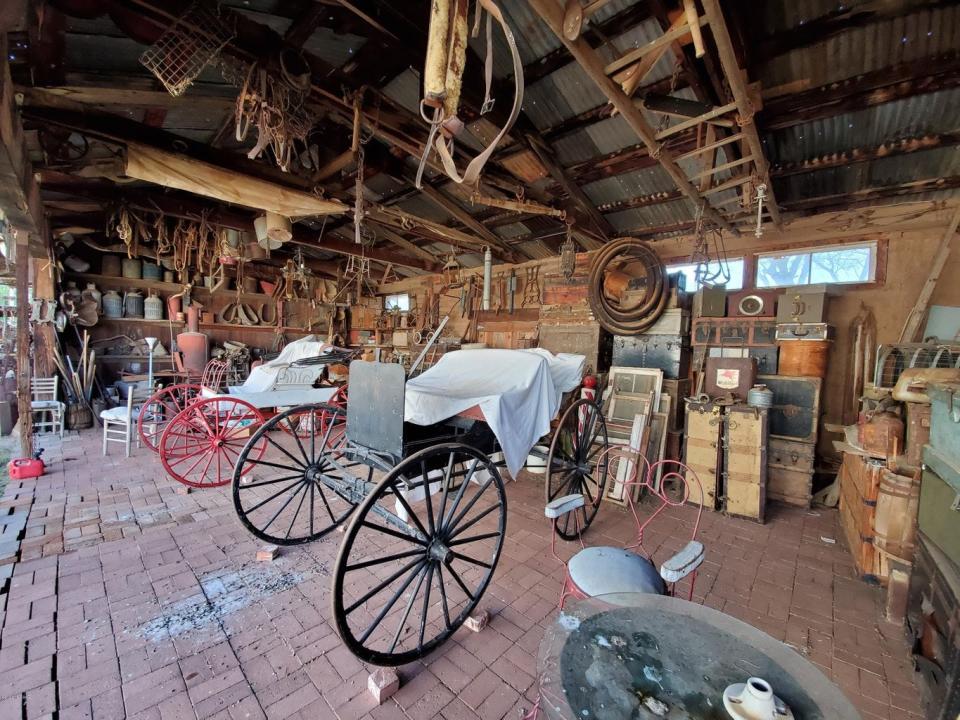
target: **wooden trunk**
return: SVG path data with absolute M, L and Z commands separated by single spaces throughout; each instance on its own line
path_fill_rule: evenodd
M 767 465 L 767 498 L 802 507 L 809 507 L 811 502 L 815 452 L 815 446 L 810 443 L 771 437 L 768 442 Z
M 768 415 L 766 410 L 747 406 L 732 406 L 727 409 L 724 427 L 724 508 L 728 514 L 756 520 L 763 522 L 766 497 Z
M 720 462 L 720 441 L 722 425 L 721 406 L 711 403 L 689 403 L 686 412 L 686 433 L 684 463 L 698 476 L 703 492 L 703 508 L 711 510 L 716 509 L 717 495 L 717 479 Z M 694 502 L 699 498 L 695 497 L 697 484 L 688 473 L 687 480 L 691 482 L 690 501 Z

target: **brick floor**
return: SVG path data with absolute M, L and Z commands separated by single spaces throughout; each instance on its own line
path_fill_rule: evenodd
M 367 668 L 342 647 L 329 616 L 330 576 L 341 536 L 337 532 L 311 545 L 287 549 L 272 563 L 252 562 L 260 543 L 243 529 L 234 514 L 228 487 L 180 495 L 152 453 L 140 448 L 129 460 L 115 453 L 102 458 L 97 431 L 56 438 L 41 436 L 49 472 L 35 481 L 10 481 L 0 505 L 0 717 L 7 718 L 108 718 L 253 720 L 257 718 L 513 718 L 536 697 L 536 655 L 544 628 L 553 621 L 562 571 L 550 554 L 549 529 L 542 516 L 542 479 L 529 474 L 509 486 L 508 534 L 496 575 L 483 601 L 491 613 L 491 623 L 480 635 L 461 629 L 445 646 L 424 660 L 398 669 L 403 686 L 383 707 L 375 707 L 366 689 Z M 708 513 L 701 526 L 708 558 L 697 582 L 695 600 L 744 620 L 788 644 L 814 662 L 845 691 L 867 720 L 920 718 L 919 697 L 902 629 L 881 619 L 881 591 L 857 579 L 833 510 L 807 511 L 773 505 L 764 526 Z M 632 535 L 632 521 L 620 508 L 605 506 L 588 536 L 592 544 L 622 544 Z M 677 522 L 689 522 L 689 513 L 680 509 Z

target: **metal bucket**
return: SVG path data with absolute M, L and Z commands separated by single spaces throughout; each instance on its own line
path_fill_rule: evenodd
M 141 262 L 139 258 L 123 258 L 121 262 L 122 270 L 122 275 L 124 278 L 137 279 L 141 279 Z
M 768 408 L 773 406 L 773 392 L 763 384 L 759 384 L 752 387 L 747 394 L 747 404 L 754 407 L 763 408 Z

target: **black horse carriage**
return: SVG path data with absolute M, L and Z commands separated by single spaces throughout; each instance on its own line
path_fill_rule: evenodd
M 242 523 L 258 538 L 283 546 L 317 541 L 338 528 L 344 531 L 333 574 L 332 613 L 341 639 L 359 659 L 379 665 L 401 665 L 423 656 L 442 644 L 475 610 L 493 576 L 505 538 L 507 501 L 501 470 L 504 465 L 498 440 L 476 406 L 434 425 L 417 425 L 404 420 L 406 380 L 403 368 L 396 364 L 353 362 L 350 368 L 350 395 L 347 410 L 329 405 L 301 405 L 274 416 L 251 436 L 236 463 L 232 486 L 233 501 Z M 556 531 L 569 540 L 590 525 L 599 507 L 607 483 L 607 432 L 600 407 L 590 399 L 571 399 L 554 420 L 548 451 L 530 449 L 545 465 L 545 500 L 581 492 L 587 500 L 577 519 L 567 518 Z

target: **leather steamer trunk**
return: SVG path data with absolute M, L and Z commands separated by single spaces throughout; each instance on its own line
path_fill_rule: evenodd
M 688 403 L 686 408 L 684 462 L 699 478 L 704 493 L 703 508 L 715 511 L 717 499 L 717 479 L 721 461 L 720 444 L 722 425 L 722 407 L 713 403 Z
M 763 522 L 766 499 L 767 463 L 767 431 L 768 421 L 767 410 L 744 405 L 734 405 L 726 408 L 723 436 L 724 467 L 723 472 L 724 486 L 723 491 L 724 509 L 728 514 Z
M 801 507 L 809 507 L 811 502 L 815 456 L 814 444 L 780 438 L 770 437 L 768 441 L 766 492 L 768 499 L 774 500 Z
M 773 405 L 770 409 L 769 432 L 771 436 L 811 443 L 816 443 L 818 432 L 822 378 L 792 377 L 776 375 L 759 375 L 755 381 L 766 385 L 774 394 Z

